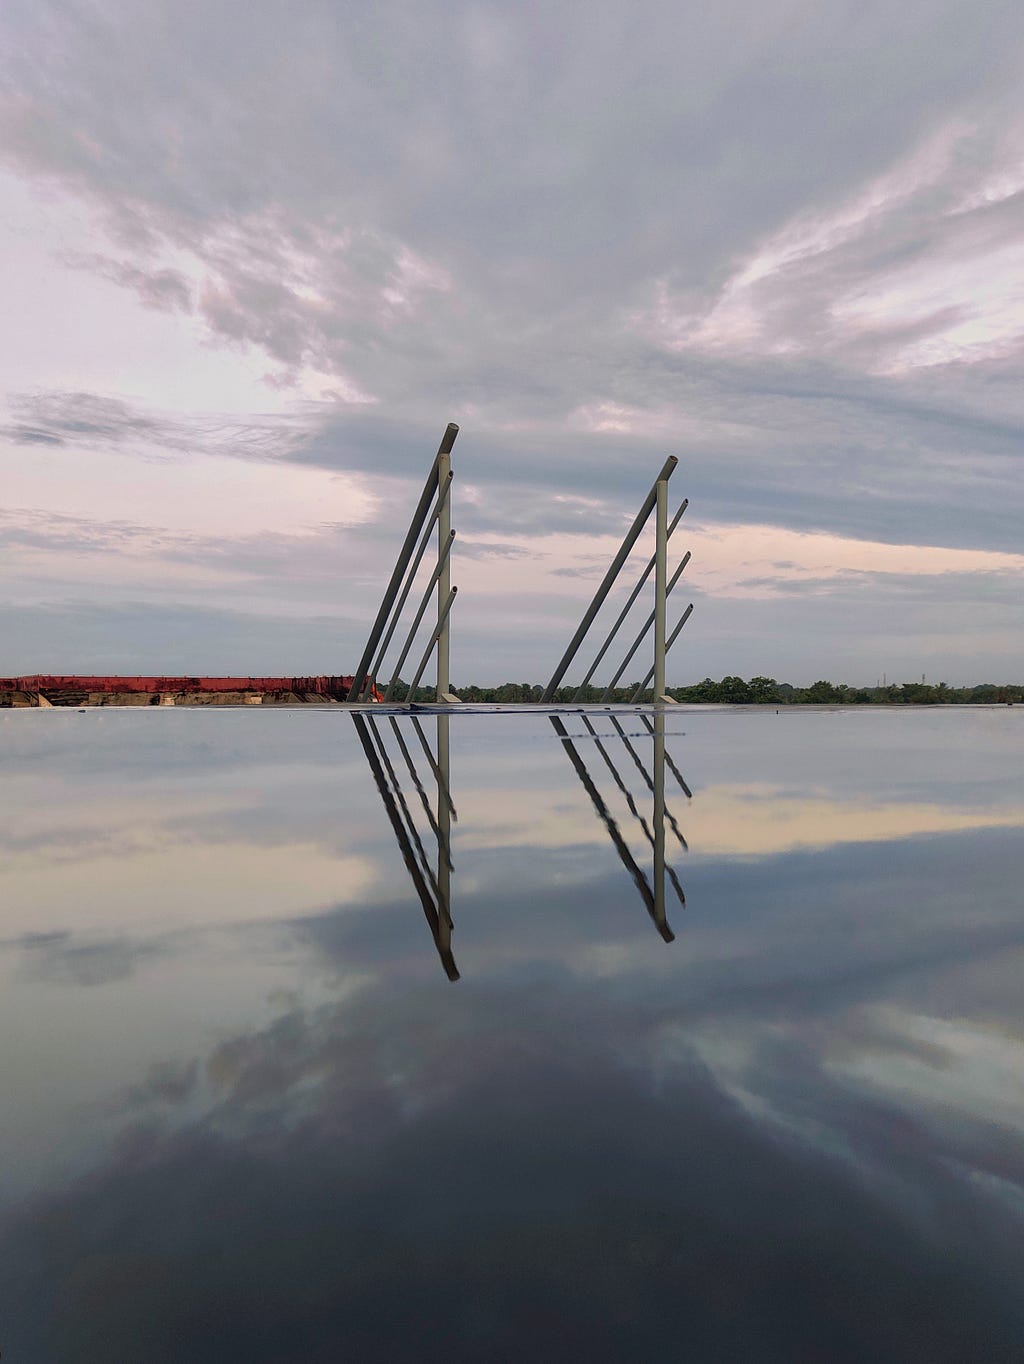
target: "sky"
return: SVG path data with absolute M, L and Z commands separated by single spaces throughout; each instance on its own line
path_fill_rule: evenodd
M 693 557 L 668 607 L 671 625 L 690 600 L 696 609 L 669 660 L 670 685 L 731 673 L 791 680 L 1000 682 L 1024 678 L 1024 384 L 1024 9 L 1014 0 L 840 3 L 835 0 L 725 0 L 713 6 L 672 3 L 286 3 L 282 0 L 6 0 L 0 22 L 0 535 L 0 672 L 337 673 L 353 670 L 437 444 L 449 420 L 462 428 L 455 447 L 452 682 L 546 681 L 665 456 L 677 455 L 671 503 L 690 498 L 670 552 Z

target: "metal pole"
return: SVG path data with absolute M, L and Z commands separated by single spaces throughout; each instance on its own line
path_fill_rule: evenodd
M 651 558 L 602 646 L 574 696 L 573 703 L 581 701 L 583 692 L 596 671 L 619 629 L 640 593 L 656 563 L 656 553 Z M 667 534 L 670 539 L 688 505 L 688 499 L 684 499 L 668 528 Z
M 440 619 L 432 634 L 412 682 L 409 687 L 406 697 L 407 702 L 412 700 L 433 649 L 436 644 L 453 605 L 458 589 L 454 586 L 450 592 L 442 610 Z
M 455 531 L 449 533 L 448 545 L 431 574 L 405 643 L 397 661 L 384 697 L 385 701 L 391 701 L 401 669 L 405 662 L 423 617 L 441 573 L 452 543 L 455 537 Z
M 666 654 L 671 648 L 693 610 L 693 603 L 690 603 L 666 643 Z M 653 666 L 646 675 L 643 681 L 630 699 L 631 704 L 636 704 L 650 682 L 654 672 Z
M 373 683 L 379 674 L 388 649 L 404 608 L 434 527 L 447 501 L 451 485 L 452 475 L 450 470 L 446 478 L 439 480 L 439 496 L 438 501 L 426 525 L 414 558 L 409 568 L 403 588 L 392 614 L 391 621 L 366 681 L 364 695 L 368 693 Z
M 667 502 L 668 484 L 663 479 L 657 483 L 656 516 L 655 629 L 654 650 L 655 697 L 659 699 L 664 695 L 665 683 L 666 608 L 667 582 Z M 662 729 L 662 748 L 664 745 L 664 738 Z
M 426 519 L 429 507 L 438 488 L 438 462 L 441 457 L 449 454 L 460 429 L 455 423 L 449 423 L 425 484 L 397 560 L 394 569 L 347 697 L 348 702 L 357 701 L 365 684 L 367 671 L 382 634 L 399 590 L 399 586 L 411 558 L 416 540 Z
M 571 663 L 598 612 L 642 530 L 655 504 L 657 495 L 655 483 L 652 487 L 587 610 L 573 638 L 560 661 L 541 698 L 541 702 L 549 702 Z M 658 481 L 666 480 L 670 477 L 678 462 L 676 457 L 670 456 L 659 475 Z
M 602 703 L 607 701 L 645 637 L 656 617 L 657 606 L 650 613 L 619 668 L 600 699 Z M 670 595 L 690 560 L 692 554 L 687 551 L 668 584 L 665 593 L 666 598 Z
M 438 582 L 438 623 L 440 627 L 437 654 L 437 684 L 436 699 L 441 702 L 450 690 L 450 627 L 448 617 L 442 618 L 443 605 L 451 589 L 451 570 L 450 561 L 443 548 L 450 538 L 451 528 L 451 504 L 447 501 L 440 511 L 438 523 L 438 551 L 439 559 L 443 558 L 443 566 Z M 438 468 L 438 478 L 452 478 L 451 457 L 449 453 L 439 455 Z

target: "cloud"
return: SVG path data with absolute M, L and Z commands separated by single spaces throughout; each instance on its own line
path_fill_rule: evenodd
M 635 396 L 643 356 L 622 335 L 655 287 L 712 316 L 744 277 L 759 282 L 788 270 L 805 305 L 775 304 L 820 357 L 813 316 L 866 285 L 882 290 L 884 269 L 949 250 L 949 237 L 978 253 L 1013 239 L 1012 194 L 997 190 L 1018 152 L 1003 112 L 1013 106 L 1020 18 L 1011 4 L 989 0 L 984 23 L 968 23 L 951 2 L 865 17 L 854 31 L 841 5 L 822 6 L 811 20 L 781 3 L 752 18 L 747 5 L 725 4 L 695 23 L 654 4 L 629 12 L 607 5 L 587 35 L 545 11 L 429 6 L 396 22 L 352 26 L 328 3 L 315 3 L 301 23 L 274 4 L 238 33 L 230 3 L 184 18 L 156 1 L 129 17 L 113 2 L 45 28 L 32 11 L 16 11 L 3 116 L 10 164 L 91 201 L 122 253 L 95 263 L 133 289 L 155 280 L 179 302 L 193 289 L 212 335 L 262 348 L 285 374 L 307 368 L 334 379 L 343 402 L 367 397 L 423 412 L 425 400 L 522 419 Z M 429 76 L 431 53 L 455 55 L 442 92 Z M 888 309 L 898 325 L 919 326 L 920 303 Z M 188 92 L 165 77 L 189 70 Z
M 90 451 L 120 449 L 140 460 L 175 454 L 198 453 L 260 461 L 288 455 L 297 442 L 306 443 L 308 419 L 300 412 L 282 416 L 252 415 L 243 420 L 207 415 L 197 417 L 152 412 L 133 402 L 86 391 L 40 389 L 8 395 L 7 406 L 13 420 L 0 428 L 0 436 L 19 444 L 36 444 Z
M 209 410 L 218 379 L 192 380 L 206 410 L 162 415 L 74 382 L 23 400 L 4 430 L 19 459 L 101 446 L 148 459 L 221 456 L 356 474 L 396 497 L 369 532 L 383 551 L 392 511 L 418 479 L 448 418 L 464 426 L 457 450 L 461 525 L 469 538 L 613 533 L 670 450 L 683 459 L 675 482 L 702 518 L 900 545 L 1017 552 L 1023 506 L 1020 300 L 1024 299 L 1020 157 L 1021 10 L 1009 0 L 988 0 L 969 14 L 951 0 L 851 16 L 844 4 L 724 3 L 695 18 L 657 3 L 599 5 L 586 27 L 537 4 L 386 6 L 363 23 L 327 0 L 313 0 L 300 18 L 279 2 L 244 17 L 234 0 L 184 14 L 168 0 L 55 8 L 15 0 L 0 78 L 0 143 L 10 175 L 37 188 L 49 217 L 71 223 L 56 256 L 132 297 L 202 354 L 227 353 L 265 376 L 267 400 L 288 411 L 220 422 Z M 282 573 L 305 574 L 303 547 L 282 545 Z M 806 659 L 817 643 L 805 626 L 798 649 Z M 524 627 L 506 657 L 531 646 Z M 965 604 L 949 633 L 970 624 Z
M 138 965 L 166 952 L 166 946 L 154 941 L 142 942 L 120 937 L 93 942 L 74 941 L 69 934 L 55 932 L 38 935 L 37 940 L 22 940 L 26 956 L 24 970 L 30 979 L 51 984 L 68 984 L 87 987 L 100 986 L 124 979 L 133 974 Z
M 21 444 L 41 444 L 61 446 L 71 441 L 84 441 L 91 445 L 119 443 L 128 439 L 136 441 L 151 439 L 162 430 L 157 423 L 136 413 L 125 403 L 93 394 L 57 392 L 18 396 L 10 402 L 16 421 L 0 433 Z
M 143 306 L 151 309 L 189 313 L 193 308 L 192 290 L 189 282 L 181 272 L 169 268 L 146 270 L 96 254 L 72 254 L 67 258 L 69 264 L 95 273 L 133 291 Z

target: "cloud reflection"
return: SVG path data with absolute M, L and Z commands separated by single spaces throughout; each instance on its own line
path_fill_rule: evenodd
M 948 1158 L 949 1152 L 912 1116 L 844 1089 L 806 1059 L 802 1074 L 764 1052 L 756 1076 L 762 1094 L 824 1135 L 815 1143 L 738 1105 L 690 1049 L 660 1046 L 668 1018 L 633 992 L 616 1000 L 563 978 L 556 983 L 446 992 L 379 988 L 344 1005 L 283 1015 L 269 1028 L 224 1042 L 205 1065 L 218 1102 L 199 1122 L 131 1127 L 108 1162 L 74 1184 L 24 1206 L 2 1235 L 9 1346 L 16 1356 L 40 1361 L 163 1360 L 504 1359 L 559 1356 L 603 1360 L 685 1355 L 696 1360 L 1011 1360 L 1024 1338 L 1020 1272 L 1021 1223 Z
M 451 808 L 411 724 L 399 722 L 418 787 L 390 725 L 380 726 L 392 772 L 375 744 L 377 770 L 400 789 L 441 892 L 441 808 L 458 811 L 451 888 L 462 984 L 447 988 L 381 808 L 381 790 L 347 719 L 262 722 L 259 745 L 241 740 L 254 716 L 211 717 L 178 715 L 120 732 L 142 816 L 167 799 L 171 769 L 150 734 L 193 734 L 196 792 L 236 785 L 260 799 L 199 806 L 198 816 L 234 850 L 241 828 L 300 859 L 333 837 L 375 867 L 373 893 L 312 908 L 307 885 L 289 882 L 306 909 L 276 923 L 235 922 L 215 953 L 211 935 L 190 931 L 149 961 L 133 995 L 120 976 L 136 906 L 124 907 L 107 933 L 87 906 L 68 929 L 7 938 L 46 979 L 8 981 L 6 1030 L 32 1029 L 7 1077 L 15 1118 L 56 1091 L 44 1125 L 66 1132 L 74 1159 L 4 1211 L 0 1232 L 4 1356 L 46 1364 L 179 1361 L 591 1359 L 918 1361 L 1018 1361 L 1024 1342 L 1024 1100 L 1016 1080 L 1024 1026 L 1020 992 L 1019 829 L 970 827 L 972 818 L 1002 812 L 1020 785 L 1004 728 L 968 730 L 956 763 L 964 825 L 929 837 L 887 838 L 739 857 L 706 854 L 700 812 L 717 788 L 741 791 L 754 809 L 828 795 L 836 812 L 868 802 L 877 783 L 891 807 L 926 805 L 954 750 L 922 757 L 919 719 L 827 717 L 799 759 L 787 723 L 768 716 L 686 716 L 685 773 L 697 794 L 690 804 L 666 760 L 669 808 L 694 852 L 680 877 L 690 902 L 670 951 L 649 928 L 604 819 L 546 722 L 454 720 Z M 623 740 L 603 718 L 590 734 L 574 721 L 568 740 L 639 868 L 651 866 L 650 795 Z M 122 776 L 111 800 L 80 741 L 68 760 L 66 801 L 125 812 Z M 562 847 L 503 833 L 502 812 L 515 804 L 555 823 Z M 187 856 L 198 897 L 234 870 Z M 431 724 L 422 727 L 442 777 L 446 760 Z M 625 734 L 655 784 L 644 737 Z M 51 894 L 69 922 L 71 901 L 63 884 Z M 110 727 L 95 751 L 116 755 Z M 348 746 L 324 742 L 332 724 Z M 669 822 L 666 848 L 683 850 Z

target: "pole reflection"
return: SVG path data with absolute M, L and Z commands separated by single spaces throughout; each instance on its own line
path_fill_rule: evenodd
M 666 747 L 664 712 L 640 716 L 647 732 L 645 736 L 628 735 L 616 716 L 605 715 L 614 728 L 616 736 L 600 735 L 586 715 L 581 716 L 586 735 L 570 735 L 558 714 L 547 716 L 663 941 L 675 941 L 666 910 L 666 880 L 670 882 L 680 905 L 685 907 L 685 895 L 677 873 L 666 857 L 666 828 L 670 829 L 682 852 L 689 848 L 675 815 L 666 805 L 665 772 L 669 768 L 687 800 L 693 796 Z M 385 719 L 357 713 L 352 718 L 399 848 L 420 902 L 445 973 L 452 982 L 460 978 L 452 948 L 453 921 L 451 912 L 452 830 L 457 814 L 450 790 L 450 715 L 436 715 L 436 742 L 433 748 L 417 716 L 410 720 L 435 788 L 433 798 L 422 780 L 408 738 L 393 715 Z M 579 741 L 592 741 L 617 791 L 653 853 L 653 874 L 649 879 L 588 766 Z M 653 818 L 648 821 L 611 751 L 620 747 L 653 798 Z M 653 763 L 650 772 L 632 740 L 653 738 Z M 395 765 L 406 768 L 414 795 L 407 796 Z M 385 737 L 390 726 L 399 757 L 393 762 Z M 422 835 L 414 809 L 421 805 L 428 833 Z
M 419 898 L 445 973 L 452 982 L 460 979 L 451 944 L 453 926 L 450 906 L 451 848 L 451 823 L 455 815 L 448 784 L 450 742 L 449 717 L 437 717 L 437 757 L 430 751 L 429 743 L 417 719 L 414 724 L 437 785 L 437 810 L 433 810 L 406 743 L 394 718 L 390 720 L 413 782 L 421 798 L 437 847 L 436 869 L 431 863 L 376 720 L 354 714 L 353 719 L 362 746 L 407 868 Z
M 677 821 L 665 802 L 665 772 L 668 765 L 688 800 L 693 795 L 665 747 L 664 712 L 657 711 L 652 719 L 644 714 L 641 719 L 654 742 L 653 772 L 649 772 L 631 740 L 615 716 L 609 717 L 624 750 L 641 776 L 654 801 L 653 829 L 639 809 L 635 799 L 605 744 L 585 714 L 583 722 L 629 811 L 640 827 L 653 852 L 653 886 L 634 856 L 620 827 L 587 767 L 577 741 L 569 735 L 560 717 L 552 714 L 549 719 L 587 793 L 663 940 L 671 943 L 675 936 L 668 922 L 665 901 L 666 876 L 670 881 L 681 905 L 685 907 L 685 895 L 675 869 L 666 859 L 665 832 L 667 822 L 684 852 L 689 848 Z

